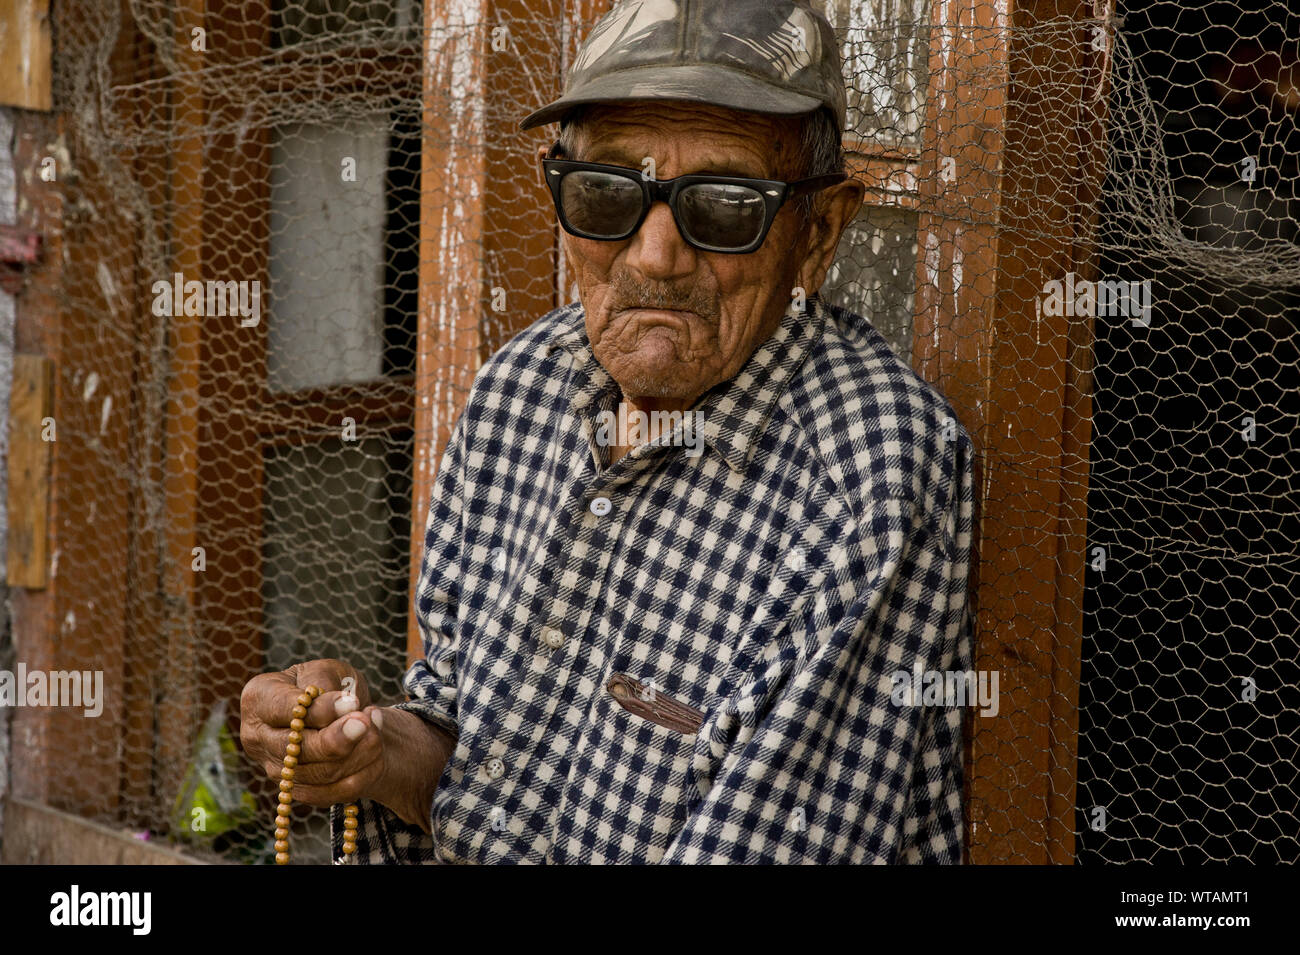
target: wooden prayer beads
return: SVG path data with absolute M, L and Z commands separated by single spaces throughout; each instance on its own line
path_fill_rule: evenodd
M 281 773 L 274 843 L 276 865 L 287 865 L 290 860 L 289 849 L 290 813 L 295 774 L 300 753 L 307 710 L 322 691 L 317 687 L 309 685 L 298 698 L 293 709 L 288 743 Z M 349 862 L 356 851 L 358 805 L 349 803 L 344 809 L 343 853 Z

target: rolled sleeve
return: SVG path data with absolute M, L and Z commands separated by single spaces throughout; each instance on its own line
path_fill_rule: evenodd
M 414 605 L 416 620 L 422 639 L 423 656 L 407 672 L 402 683 L 410 701 L 401 705 L 454 736 L 457 732 L 457 627 L 465 511 L 463 497 L 464 435 L 467 415 L 462 415 L 454 430 L 438 470 L 426 520 L 424 548 Z

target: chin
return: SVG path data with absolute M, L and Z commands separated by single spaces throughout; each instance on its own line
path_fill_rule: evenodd
M 639 397 L 656 397 L 661 398 L 678 397 L 677 390 L 656 379 L 633 379 L 620 386 L 624 394 Z
M 676 379 L 665 375 L 645 373 L 624 376 L 617 379 L 624 393 L 640 397 L 679 398 L 688 396 L 688 390 Z

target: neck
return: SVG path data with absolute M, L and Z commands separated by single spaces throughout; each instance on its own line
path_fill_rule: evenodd
M 636 443 L 622 444 L 616 443 L 610 446 L 609 462 L 611 466 L 642 443 L 652 442 L 660 436 L 660 420 L 655 413 L 688 412 L 699 396 L 684 398 L 656 396 L 643 396 L 623 394 L 618 412 L 620 424 L 616 434 L 623 434 L 625 428 L 630 437 L 635 434 Z M 635 412 L 642 412 L 646 417 L 644 430 L 641 434 L 625 424 Z
M 665 412 L 679 411 L 684 412 L 690 409 L 698 399 L 699 394 L 688 398 L 631 395 L 624 393 L 622 399 L 628 413 L 634 411 L 640 411 L 648 413 L 656 411 Z

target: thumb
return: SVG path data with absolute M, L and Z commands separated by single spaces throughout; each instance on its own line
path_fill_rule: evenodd
M 332 761 L 345 759 L 366 739 L 372 734 L 377 737 L 379 732 L 370 715 L 363 712 L 353 712 L 335 719 L 317 733 L 316 745 L 320 759 Z

